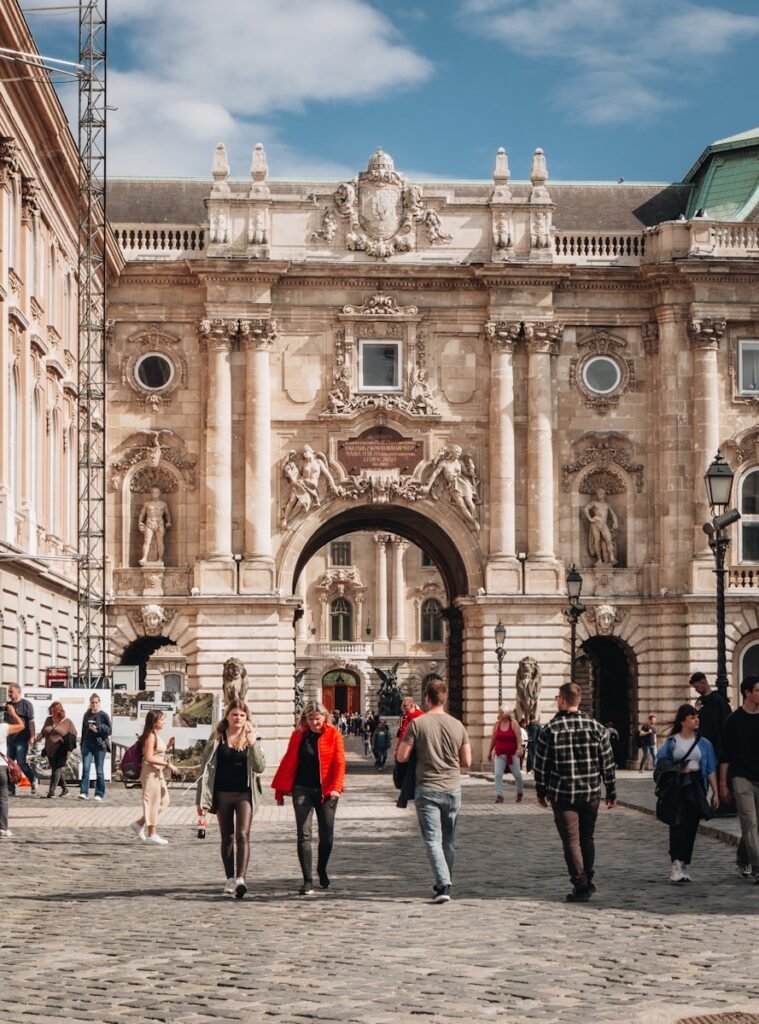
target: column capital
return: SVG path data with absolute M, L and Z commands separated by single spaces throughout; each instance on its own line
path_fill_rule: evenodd
M 524 334 L 527 344 L 528 352 L 533 353 L 541 353 L 553 355 L 557 355 L 563 331 L 563 324 L 551 321 L 524 322 Z
M 373 536 L 373 541 L 382 547 L 386 547 L 388 543 L 390 543 L 392 539 L 390 535 L 386 534 L 379 533 L 375 533 Z
M 726 320 L 722 319 L 707 318 L 701 319 L 693 318 L 688 321 L 687 330 L 691 348 L 696 349 L 718 349 L 721 340 L 724 336 L 726 329 Z
M 21 198 L 22 206 L 25 216 L 37 216 L 39 213 L 39 195 L 41 188 L 36 178 L 32 177 L 22 176 L 21 181 Z
M 18 144 L 15 138 L 11 136 L 0 136 L 0 183 L 6 183 L 9 176 L 17 172 L 19 168 L 18 159 Z
M 409 542 L 404 538 L 400 536 L 394 535 L 392 538 L 392 542 L 399 550 L 404 551 L 409 546 Z
M 484 326 L 485 334 L 493 351 L 513 352 L 514 346 L 520 335 L 522 328 L 522 321 L 504 321 L 487 321 Z
M 228 351 L 234 338 L 239 334 L 239 321 L 219 318 L 201 320 L 198 327 L 198 338 L 202 349 L 206 351 Z
M 278 335 L 278 327 L 276 319 L 268 318 L 241 319 L 239 323 L 241 343 L 244 349 L 269 349 Z

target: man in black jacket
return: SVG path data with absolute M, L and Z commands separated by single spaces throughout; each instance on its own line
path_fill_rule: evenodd
M 759 885 L 759 675 L 745 677 L 740 686 L 743 703 L 726 721 L 723 732 L 721 750 L 719 754 L 720 768 L 720 799 L 729 802 L 731 798 L 727 780 L 732 779 L 734 796 L 741 827 L 742 838 L 755 882 Z
M 37 789 L 37 780 L 36 773 L 27 760 L 28 750 L 34 743 L 36 735 L 33 705 L 27 700 L 22 698 L 21 687 L 16 683 L 8 685 L 8 703 L 15 711 L 17 717 L 24 723 L 24 729 L 7 737 L 7 756 L 17 761 L 24 774 L 31 784 L 31 794 L 35 796 Z M 17 719 L 11 718 L 6 708 L 4 719 L 6 723 L 15 723 Z M 8 789 L 10 797 L 15 795 L 15 787 L 9 783 Z

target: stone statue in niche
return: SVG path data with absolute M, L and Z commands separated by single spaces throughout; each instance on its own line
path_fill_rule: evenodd
M 548 216 L 546 212 L 542 211 L 537 211 L 533 217 L 531 227 L 531 248 L 545 249 L 550 247 L 550 229 Z
M 436 410 L 432 401 L 432 395 L 429 387 L 426 381 L 426 372 L 424 367 L 418 366 L 414 372 L 413 378 L 410 389 L 410 394 L 411 404 L 414 410 L 421 414 L 435 414 Z
M 602 487 L 595 491 L 596 497 L 584 507 L 583 513 L 589 524 L 588 545 L 588 552 L 595 560 L 597 565 L 613 565 L 617 563 L 615 542 L 614 538 L 618 527 L 618 519 L 613 509 L 606 500 L 606 492 Z
M 511 247 L 512 241 L 511 219 L 505 213 L 500 212 L 495 219 L 493 227 L 493 241 L 495 250 L 505 250 Z
M 249 231 L 249 243 L 255 245 L 263 245 L 267 243 L 266 214 L 263 209 L 257 209 L 250 222 Z
M 231 657 L 224 663 L 222 680 L 223 684 L 222 688 L 225 705 L 229 705 L 232 700 L 238 699 L 244 701 L 248 690 L 247 673 L 245 666 L 239 658 Z
M 478 481 L 473 459 L 470 454 L 464 455 L 461 447 L 454 444 L 446 447 L 438 455 L 435 460 L 432 473 L 425 487 L 425 496 L 432 496 L 432 489 L 438 478 L 442 479 L 451 501 L 460 513 L 478 533 L 480 528 L 477 519 L 476 505 L 478 501 Z
M 152 487 L 150 491 L 150 497 L 143 505 L 139 513 L 138 524 L 139 531 L 144 535 L 143 550 L 138 564 L 144 565 L 150 562 L 163 564 L 164 545 L 165 531 L 171 527 L 171 518 L 168 506 L 161 498 L 161 490 L 157 487 Z M 149 557 L 154 551 L 154 558 Z

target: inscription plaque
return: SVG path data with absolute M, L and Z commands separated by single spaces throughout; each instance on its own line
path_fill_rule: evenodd
M 355 476 L 368 469 L 397 469 L 403 474 L 411 474 L 422 457 L 422 442 L 404 437 L 396 431 L 387 427 L 379 426 L 370 428 L 357 437 L 338 441 L 338 458 L 350 475 Z

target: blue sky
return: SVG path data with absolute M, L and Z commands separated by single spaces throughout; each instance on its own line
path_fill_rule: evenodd
M 264 142 L 272 177 L 351 177 L 379 144 L 394 156 L 397 168 L 412 177 L 488 179 L 497 147 L 506 146 L 513 178 L 526 178 L 535 146 L 545 149 L 551 178 L 565 180 L 680 180 L 708 143 L 759 125 L 759 4 L 750 0 L 397 0 L 109 0 L 109 104 L 108 166 L 110 175 L 209 177 L 215 142 L 226 143 L 234 176 L 247 177 L 254 143 Z M 75 16 L 32 12 L 46 0 L 21 0 L 42 53 L 71 58 L 77 47 Z M 62 88 L 66 108 L 75 108 L 75 88 Z

